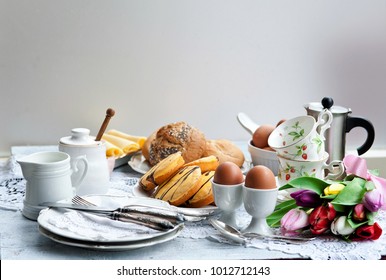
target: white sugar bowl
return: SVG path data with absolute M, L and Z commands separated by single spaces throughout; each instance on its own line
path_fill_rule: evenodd
M 95 137 L 90 136 L 90 130 L 85 128 L 75 128 L 71 130 L 71 136 L 61 137 L 59 144 L 59 151 L 69 154 L 72 160 L 79 156 L 86 156 L 88 163 L 88 171 L 83 181 L 77 188 L 77 195 L 104 194 L 108 191 L 110 183 L 110 176 L 106 154 L 106 144 L 102 141 L 95 141 Z M 76 181 L 79 179 L 72 176 L 72 181 Z M 78 168 L 85 168 L 81 166 Z

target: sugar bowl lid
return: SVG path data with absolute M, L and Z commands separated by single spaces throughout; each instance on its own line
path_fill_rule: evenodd
M 62 137 L 60 140 L 60 144 L 70 145 L 77 146 L 83 146 L 98 145 L 99 141 L 95 141 L 95 137 L 90 136 L 90 130 L 86 128 L 75 128 L 71 130 L 71 136 Z

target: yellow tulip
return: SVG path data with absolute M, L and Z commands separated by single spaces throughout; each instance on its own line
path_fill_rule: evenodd
M 334 195 L 339 194 L 344 188 L 346 186 L 340 183 L 334 183 L 324 189 L 324 193 L 326 196 L 329 195 Z

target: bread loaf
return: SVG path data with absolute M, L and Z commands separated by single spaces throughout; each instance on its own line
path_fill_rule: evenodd
M 224 139 L 220 139 L 216 140 L 207 140 L 206 145 L 206 149 L 203 156 L 207 157 L 208 156 L 213 155 L 217 157 L 219 161 L 219 165 L 227 161 L 230 161 L 234 163 L 240 167 L 244 164 L 245 158 L 243 153 L 242 150 L 238 147 L 232 142 L 228 140 Z
M 150 146 L 153 140 L 155 139 L 157 131 L 154 131 L 145 141 L 141 149 L 142 153 L 142 154 L 147 161 L 149 162 L 150 154 Z
M 149 151 L 149 163 L 153 166 L 163 159 L 172 154 L 180 151 L 186 163 L 201 158 L 206 148 L 206 140 L 204 135 L 201 131 L 182 121 L 181 122 L 171 123 L 160 128 L 157 132 L 154 139 L 151 141 Z

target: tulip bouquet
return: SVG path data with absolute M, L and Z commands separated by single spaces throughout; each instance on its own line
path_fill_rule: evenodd
M 284 234 L 293 233 L 297 233 L 304 230 L 308 230 L 315 235 L 327 234 L 331 233 L 347 240 L 359 241 L 360 240 L 377 240 L 382 234 L 382 229 L 375 220 L 377 213 L 382 210 L 386 210 L 386 179 L 378 177 L 378 171 L 368 171 L 365 159 L 352 155 L 348 155 L 343 160 L 347 176 L 341 181 L 326 181 L 313 177 L 304 177 L 296 178 L 280 188 L 281 190 L 295 188 L 290 194 L 291 198 L 277 205 L 274 212 L 267 219 L 268 224 L 273 227 L 280 227 Z

